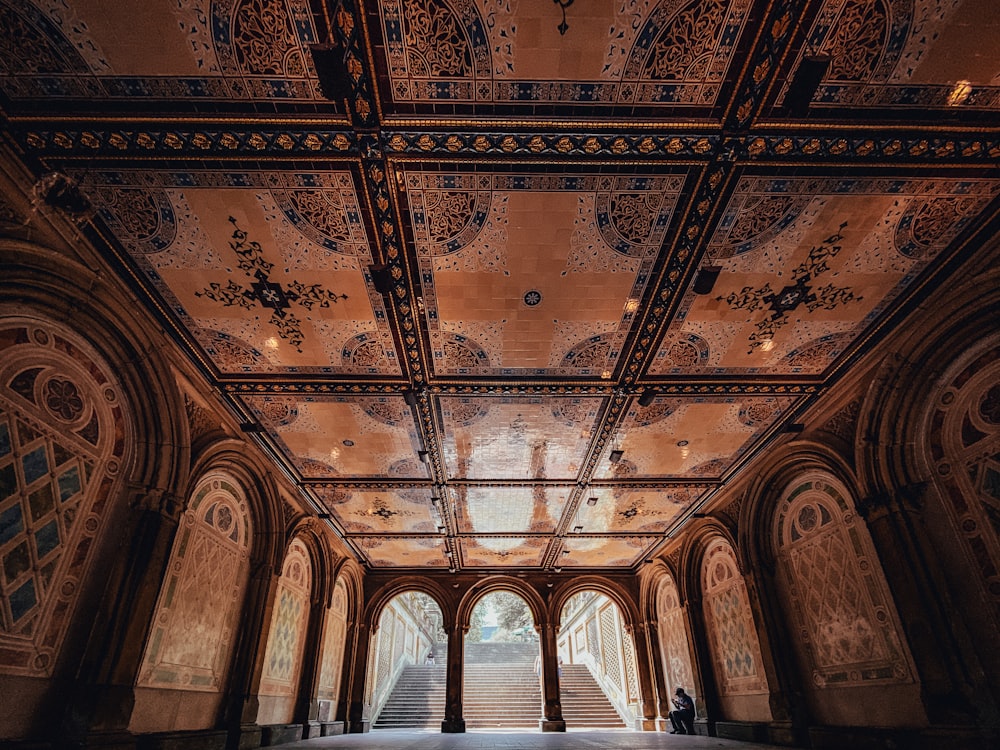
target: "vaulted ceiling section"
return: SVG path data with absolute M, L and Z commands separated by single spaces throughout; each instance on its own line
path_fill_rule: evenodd
M 375 568 L 532 570 L 629 568 L 640 564 L 784 433 L 982 242 L 1000 206 L 1000 16 L 993 0 L 280 0 L 152 0 L 140 4 L 94 0 L 0 0 L 0 89 L 7 136 L 39 177 L 57 171 L 79 186 L 94 210 L 82 230 L 176 339 L 318 515 L 325 514 L 362 562 Z

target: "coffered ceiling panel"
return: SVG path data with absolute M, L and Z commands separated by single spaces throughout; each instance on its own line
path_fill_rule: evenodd
M 354 540 L 354 544 L 359 550 L 364 560 L 374 566 L 396 568 L 449 568 L 450 558 L 444 554 L 447 551 L 443 537 L 419 536 L 396 536 L 392 537 L 374 536 L 366 536 Z
M 379 4 L 390 99 L 397 103 L 486 103 L 620 105 L 658 105 L 711 106 L 717 99 L 738 41 L 746 25 L 751 2 L 742 0 L 693 3 L 682 0 L 645 0 L 630 3 L 572 2 L 524 2 L 389 0 Z
M 0 42 L 4 58 L 12 63 L 1 68 L 0 84 L 10 97 L 103 98 L 130 101 L 174 99 L 274 100 L 286 102 L 321 99 L 307 46 L 319 40 L 307 0 L 228 0 L 203 4 L 187 0 L 169 3 L 111 3 L 98 0 L 79 0 L 74 3 L 3 0 L 0 4 L 0 27 L 7 29 Z M 142 28 L 156 33 L 136 33 Z
M 533 479 L 575 480 L 584 461 L 597 415 L 602 403 L 600 398 L 528 397 L 483 397 L 473 400 L 449 396 L 440 398 L 444 428 L 444 456 L 447 472 L 451 478 L 524 480 Z
M 571 527 L 581 533 L 596 534 L 604 532 L 619 533 L 623 532 L 662 533 L 694 504 L 696 499 L 707 490 L 707 486 L 684 487 L 666 487 L 652 490 L 642 489 L 591 487 L 582 499 Z
M 554 532 L 573 488 L 569 486 L 563 487 L 544 486 L 528 487 L 458 487 L 453 491 L 457 498 L 456 514 L 461 532 L 470 534 L 534 532 L 550 534 Z
M 419 459 L 420 441 L 409 408 L 401 395 L 362 397 L 334 396 L 247 396 L 245 401 L 264 427 L 279 444 L 285 456 L 306 479 L 339 477 L 384 478 L 390 477 L 427 479 L 427 468 Z
M 361 533 L 436 533 L 439 525 L 439 517 L 432 501 L 433 491 L 426 487 L 407 487 L 382 490 L 350 489 L 319 489 L 315 490 L 326 510 L 333 515 L 343 530 L 349 535 Z
M 633 406 L 614 440 L 609 443 L 596 473 L 597 477 L 604 479 L 634 477 L 642 478 L 719 477 L 755 444 L 796 401 L 790 397 L 723 397 L 706 396 L 689 398 L 657 398 L 650 407 Z M 623 450 L 623 457 L 615 463 L 609 459 L 612 450 Z
M 464 537 L 458 541 L 461 552 L 461 564 L 471 568 L 524 567 L 541 567 L 548 543 L 546 539 L 539 538 L 495 537 L 480 537 L 476 538 Z
M 592 567 L 596 564 L 620 566 L 630 566 L 641 562 L 645 554 L 660 538 L 647 536 L 594 537 L 570 535 L 565 541 L 563 551 L 556 565 L 562 567 Z
M 434 371 L 438 375 L 536 375 L 609 377 L 617 363 L 640 301 L 651 279 L 651 272 L 684 181 L 682 175 L 640 176 L 529 174 L 440 173 L 407 171 L 405 182 L 421 279 L 423 304 L 433 350 Z
M 375 292 L 365 271 L 372 257 L 351 172 L 191 171 L 136 172 L 102 171 L 83 175 L 99 210 L 151 287 L 162 296 L 222 373 L 334 373 L 400 375 L 382 296 Z
M 838 107 L 960 107 L 1000 110 L 1000 15 L 993 0 L 825 0 L 808 33 L 807 53 L 830 56 L 830 63 L 815 98 L 817 108 L 835 115 Z
M 1000 192 L 1000 182 L 994 180 L 743 177 L 708 247 L 705 265 L 721 269 L 712 292 L 698 296 L 690 289 L 649 370 L 652 374 L 762 373 L 821 375 L 881 314 Z

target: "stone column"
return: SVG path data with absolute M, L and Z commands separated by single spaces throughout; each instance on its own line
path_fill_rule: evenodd
M 324 636 L 329 609 L 323 601 L 317 600 L 311 602 L 302 666 L 302 670 L 296 709 L 296 721 L 301 721 L 304 727 L 303 739 L 308 739 L 321 736 L 321 726 L 319 720 L 319 710 L 318 695 L 323 659 Z
M 67 703 L 61 738 L 127 731 L 135 701 L 134 686 L 144 653 L 144 649 L 182 511 L 181 505 L 173 495 L 162 490 L 146 491 L 133 489 L 127 525 L 122 531 L 122 547 L 110 568 L 100 607 L 95 616 L 76 682 L 78 688 Z
M 467 730 L 463 714 L 464 647 L 464 636 L 468 629 L 453 623 L 449 628 L 448 637 L 445 719 L 442 723 L 442 733 L 463 733 Z
M 669 712 L 672 708 L 669 698 L 669 688 L 666 684 L 666 676 L 663 669 L 662 645 L 659 637 L 657 621 L 652 620 L 640 624 L 640 632 L 645 641 L 656 698 L 656 731 L 666 731 L 670 725 L 669 720 Z
M 963 646 L 969 639 L 960 617 L 956 617 L 934 547 L 927 535 L 923 515 L 925 484 L 917 484 L 871 496 L 858 501 L 857 510 L 866 523 L 905 631 L 908 645 L 919 675 L 922 701 L 929 720 L 934 724 L 968 724 L 977 722 L 977 716 L 999 716 L 1000 710 L 976 676 L 982 674 L 982 668 L 972 650 Z
M 539 723 L 540 729 L 544 732 L 566 732 L 566 724 L 562 716 L 560 694 L 557 636 L 559 627 L 553 623 L 546 622 L 539 624 L 536 628 L 540 634 L 543 716 Z
M 364 623 L 358 623 L 355 632 L 355 648 L 351 665 L 349 691 L 341 705 L 346 704 L 346 711 L 347 721 L 346 728 L 348 733 L 365 733 L 371 730 L 371 706 L 366 689 L 366 683 L 368 676 L 370 664 L 369 658 L 371 645 L 375 630 L 369 630 Z
M 633 638 L 633 649 L 636 659 L 636 666 L 640 695 L 639 709 L 640 713 L 638 728 L 644 731 L 652 731 L 657 729 L 657 711 L 656 694 L 654 690 L 650 651 L 648 645 L 647 623 L 640 623 L 637 627 L 638 635 L 626 627 L 624 636 Z

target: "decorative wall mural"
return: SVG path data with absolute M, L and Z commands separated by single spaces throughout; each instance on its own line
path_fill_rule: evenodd
M 337 705 L 346 641 L 346 634 L 349 596 L 343 580 L 339 579 L 335 585 L 331 604 L 326 615 L 326 626 L 323 638 L 322 659 L 317 696 L 319 721 L 333 721 L 337 714 Z
M 677 588 L 672 577 L 668 574 L 661 579 L 656 602 L 657 625 L 663 662 L 664 675 L 669 693 L 673 693 L 676 687 L 682 687 L 698 701 L 703 697 L 696 695 L 685 612 L 681 605 Z
M 953 375 L 939 393 L 936 407 L 931 415 L 928 453 L 935 470 L 934 482 L 940 487 L 944 505 L 962 541 L 962 549 L 972 568 L 980 573 L 976 588 L 982 591 L 988 615 L 1000 628 L 1000 577 L 996 574 L 1000 566 L 1000 349 L 993 347 L 980 353 Z
M 297 690 L 309 613 L 309 601 L 312 582 L 312 567 L 307 549 L 300 540 L 293 540 L 286 555 L 278 584 L 273 615 L 268 629 L 263 672 L 259 691 L 261 695 L 294 697 Z M 290 722 L 293 706 L 289 703 L 284 707 L 287 717 L 278 721 Z
M 116 382 L 106 366 L 91 354 L 86 343 L 49 323 L 9 319 L 0 321 L 0 572 L 0 672 L 38 677 L 50 677 L 66 633 L 75 615 L 80 581 L 84 579 L 125 457 L 125 417 Z
M 913 679 L 900 635 L 900 627 L 870 539 L 845 498 L 846 490 L 828 476 L 808 474 L 792 482 L 784 492 L 775 515 L 774 528 L 783 593 L 800 629 L 794 643 L 800 644 L 812 685 L 819 688 L 866 684 L 874 682 L 908 682 Z
M 239 485 L 227 475 L 211 475 L 199 484 L 181 521 L 167 567 L 168 574 L 163 584 L 153 618 L 154 624 L 137 681 L 140 686 L 218 692 L 224 683 L 249 571 L 248 551 L 251 529 L 247 504 Z
M 738 568 L 733 549 L 728 542 L 719 539 L 712 542 L 706 550 L 702 565 L 701 583 L 704 595 L 703 604 L 714 670 L 719 690 L 723 696 L 750 694 L 767 692 L 767 684 L 763 669 L 759 643 L 745 584 Z

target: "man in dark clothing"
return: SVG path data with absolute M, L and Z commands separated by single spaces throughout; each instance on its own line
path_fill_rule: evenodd
M 694 703 L 691 697 L 686 693 L 682 687 L 678 687 L 675 692 L 676 697 L 672 699 L 675 709 L 668 714 L 673 728 L 670 734 L 694 734 L 694 727 L 693 722 L 695 715 Z

